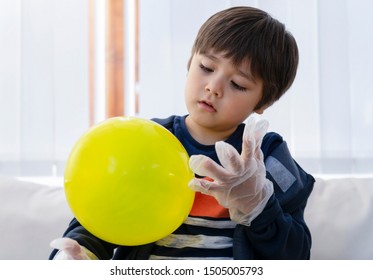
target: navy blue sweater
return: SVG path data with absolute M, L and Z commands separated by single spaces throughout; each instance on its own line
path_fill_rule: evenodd
M 274 192 L 262 213 L 249 226 L 237 225 L 234 231 L 233 244 L 233 259 L 286 259 L 290 260 L 310 258 L 311 240 L 311 234 L 304 220 L 304 211 L 308 198 L 312 191 L 314 182 L 314 178 L 302 169 L 291 156 L 286 144 L 280 135 L 272 132 L 264 136 L 262 146 L 267 173 L 267 178 L 273 182 Z M 138 246 L 119 246 L 105 242 L 92 235 L 80 225 L 74 217 L 63 236 L 76 240 L 101 259 L 148 259 L 154 243 Z M 188 132 L 185 125 L 185 116 L 172 116 L 166 119 L 152 119 L 171 131 L 179 140 L 183 144 L 189 155 L 205 154 L 219 163 L 215 150 L 214 145 L 206 146 L 195 141 Z M 233 134 L 225 141 L 232 145 L 241 153 L 242 139 L 244 124 L 241 124 Z M 49 259 L 53 259 L 58 250 L 53 250 Z

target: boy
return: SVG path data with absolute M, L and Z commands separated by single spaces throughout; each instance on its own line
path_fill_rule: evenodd
M 265 133 L 269 124 L 265 121 L 256 122 L 251 116 L 245 126 L 243 122 L 254 112 L 260 114 L 282 96 L 293 83 L 298 63 L 298 50 L 295 40 L 282 24 L 263 11 L 249 7 L 234 7 L 216 13 L 203 24 L 194 43 L 191 57 L 188 63 L 188 74 L 185 91 L 185 100 L 189 114 L 185 116 L 172 116 L 166 119 L 154 119 L 172 132 L 182 143 L 190 155 L 190 167 L 197 176 L 188 185 L 197 192 L 195 202 L 188 218 L 174 233 L 154 243 L 140 246 L 125 247 L 107 243 L 90 234 L 74 219 L 64 234 L 65 238 L 54 240 L 51 245 L 56 248 L 51 254 L 50 259 L 264 259 L 310 259 L 311 236 L 303 215 L 314 181 L 313 177 L 303 171 L 292 158 L 285 143 L 277 133 Z

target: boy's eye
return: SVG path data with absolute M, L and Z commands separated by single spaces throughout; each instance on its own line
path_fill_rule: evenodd
M 207 67 L 202 64 L 199 65 L 200 67 L 203 71 L 208 73 L 213 72 L 213 70 Z
M 239 85 L 233 81 L 231 81 L 232 86 L 236 89 L 242 91 L 246 91 L 246 88 Z

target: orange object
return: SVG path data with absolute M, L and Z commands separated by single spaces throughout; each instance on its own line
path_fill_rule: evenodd
M 203 194 L 199 192 L 196 192 L 195 197 L 194 203 L 191 210 L 190 215 L 193 216 L 203 217 L 222 218 L 229 218 L 229 210 L 226 208 L 220 205 L 217 200 L 213 197 L 212 196 Z M 215 181 L 212 178 L 208 177 L 204 177 L 204 179 L 209 181 L 211 182 Z
M 202 178 L 211 182 L 215 181 L 211 178 L 206 176 L 207 177 Z

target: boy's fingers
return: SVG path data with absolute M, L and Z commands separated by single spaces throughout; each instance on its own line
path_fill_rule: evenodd
M 255 131 L 255 127 L 256 123 L 254 117 L 249 117 L 245 124 L 242 141 L 242 149 L 241 156 L 244 162 L 247 162 L 252 156 L 254 152 L 255 146 L 255 139 L 254 135 Z
M 216 152 L 220 162 L 224 168 L 225 168 L 231 173 L 235 175 L 237 175 L 241 174 L 244 168 L 244 165 L 241 157 L 237 150 L 231 145 L 223 141 L 218 141 L 215 145 Z
M 200 176 L 207 176 L 215 180 L 217 180 L 231 175 L 228 171 L 218 164 L 211 159 L 203 155 L 192 155 L 189 160 L 189 165 L 192 171 L 196 174 Z

